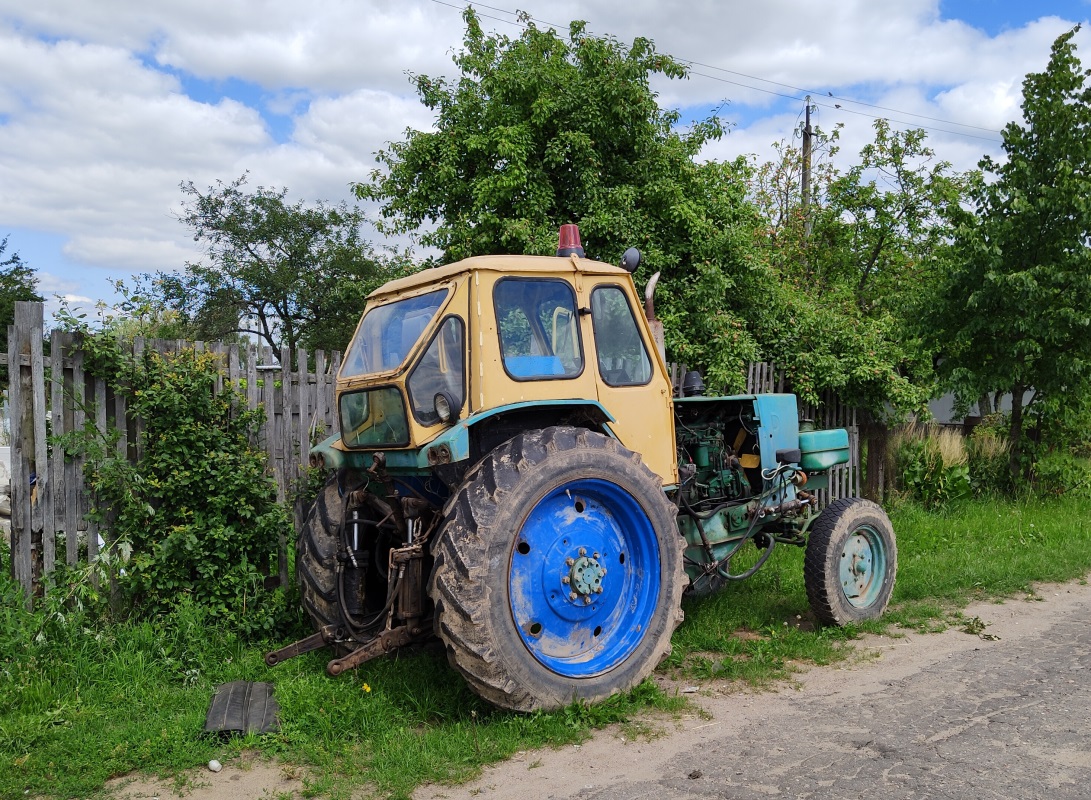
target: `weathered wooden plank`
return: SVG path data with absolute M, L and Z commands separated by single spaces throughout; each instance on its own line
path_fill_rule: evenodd
M 342 355 L 341 351 L 334 351 L 332 355 L 332 360 L 330 373 L 332 377 L 331 381 L 327 389 L 327 394 L 330 412 L 330 434 L 339 432 L 339 410 L 336 406 L 336 396 L 335 391 L 336 381 L 336 377 L 339 373 L 341 367 Z
M 239 382 L 240 378 L 240 368 L 239 347 L 238 343 L 230 343 L 227 353 L 228 375 L 228 380 L 230 388 L 235 396 L 234 403 L 238 404 L 238 395 L 240 388 Z
M 314 411 L 316 427 L 321 429 L 321 438 L 326 438 L 328 427 L 328 403 L 326 395 L 326 389 L 327 377 L 325 373 L 326 367 L 326 355 L 324 350 L 315 350 L 315 386 L 314 397 L 315 407 Z
M 273 364 L 272 350 L 271 346 L 263 346 L 261 366 L 270 368 L 261 370 L 262 388 L 262 403 L 266 419 L 263 432 L 263 444 L 266 451 L 270 473 L 275 478 L 276 453 L 275 430 L 276 406 L 274 396 L 274 388 L 275 378 L 272 370 Z M 279 495 L 279 485 L 278 488 L 278 500 L 282 499 Z
M 35 484 L 31 504 L 31 530 L 40 535 L 45 531 L 45 519 L 52 520 L 52 506 L 47 508 L 49 476 L 47 439 L 46 398 L 44 381 L 43 348 L 44 343 L 43 306 L 37 303 L 32 303 L 33 312 L 29 337 L 31 361 L 30 375 L 32 398 L 33 471 Z
M 282 457 L 279 474 L 278 500 L 284 504 L 291 497 L 292 481 L 295 470 L 291 468 L 293 463 L 293 431 L 291 354 L 289 348 L 282 346 L 280 355 L 281 369 L 281 407 L 282 413 L 278 418 L 277 437 L 282 449 Z M 287 548 L 286 536 L 282 527 L 279 536 L 279 569 L 280 585 L 286 586 L 288 579 Z
M 93 410 L 95 417 L 95 427 L 100 437 L 105 437 L 107 424 L 106 391 L 105 381 L 101 378 L 95 376 L 92 383 L 93 387 Z M 89 518 L 87 526 L 87 549 L 89 562 L 95 561 L 99 553 L 99 530 L 97 522 Z M 88 501 L 93 503 L 93 499 L 88 495 Z M 94 579 L 95 573 L 92 573 Z
M 32 603 L 30 512 L 29 469 L 27 450 L 29 443 L 25 434 L 26 423 L 24 419 L 29 411 L 29 404 L 25 396 L 29 387 L 23 379 L 23 366 L 12 366 L 9 372 L 9 400 L 11 412 L 11 447 L 10 451 L 11 467 L 12 541 L 11 561 L 13 578 L 24 590 L 28 609 Z M 8 326 L 9 365 L 18 363 L 26 335 L 25 319 L 27 312 L 18 301 L 16 307 L 16 323 Z
M 57 367 L 50 369 L 50 395 L 51 429 L 54 438 L 49 459 L 50 482 L 48 487 L 50 495 L 49 504 L 52 512 L 46 519 L 46 525 L 43 537 L 43 577 L 48 583 L 55 567 L 56 557 L 56 532 L 66 531 L 63 512 L 64 460 L 63 449 L 57 439 L 65 433 L 63 392 L 64 384 L 63 354 L 69 335 L 59 330 L 51 330 L 50 335 L 50 352 Z M 66 547 L 69 536 L 65 533 Z
M 312 392 L 309 372 L 308 352 L 302 348 L 297 351 L 297 375 L 299 419 L 299 449 L 297 462 L 296 477 L 300 478 L 304 477 L 310 446 L 312 419 Z
M 78 496 L 73 494 L 76 487 L 76 468 L 75 459 L 64 457 L 63 452 L 59 461 L 62 477 L 54 488 L 54 499 L 59 528 L 65 531 L 65 551 L 66 563 L 73 567 L 78 561 Z M 72 333 L 55 331 L 52 352 L 65 366 L 60 374 L 61 382 L 61 400 L 54 407 L 60 406 L 61 424 L 55 431 L 65 433 L 75 430 L 73 373 L 71 353 L 75 344 L 75 337 Z
M 258 370 L 257 372 L 258 355 L 256 346 L 252 344 L 247 346 L 246 372 L 247 388 L 246 394 L 248 410 L 253 410 L 257 408 L 259 404 Z

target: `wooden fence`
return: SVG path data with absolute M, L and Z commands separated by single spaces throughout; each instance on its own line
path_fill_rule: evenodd
M 84 484 L 81 459 L 66 458 L 56 438 L 68 432 L 82 429 L 90 417 L 99 431 L 118 430 L 118 451 L 134 461 L 140 459 L 142 421 L 127 411 L 125 397 L 112 391 L 105 381 L 84 371 L 84 354 L 72 333 L 55 330 L 48 335 L 50 356 L 44 354 L 43 306 L 39 303 L 17 303 L 15 324 L 9 327 L 9 404 L 11 411 L 12 572 L 30 597 L 42 576 L 51 574 L 59 560 L 73 566 L 80 560 L 83 541 L 87 560 L 96 558 L 102 541 L 109 545 L 109 531 L 99 532 L 87 517 L 92 499 Z M 222 365 L 216 388 L 234 387 L 248 409 L 264 408 L 266 419 L 256 442 L 265 452 L 280 502 L 290 500 L 314 436 L 337 431 L 333 392 L 341 353 L 295 351 L 297 369 L 292 369 L 291 353 L 286 347 L 276 353 L 268 346 L 158 340 L 135 338 L 128 354 L 136 356 L 149 350 L 172 354 L 187 349 L 218 354 Z M 287 580 L 287 542 L 280 542 L 279 571 L 282 582 Z
M 126 408 L 125 397 L 85 370 L 83 352 L 73 334 L 55 329 L 48 336 L 50 356 L 44 354 L 43 304 L 18 302 L 14 325 L 9 327 L 9 405 L 11 413 L 12 572 L 31 600 L 43 577 L 51 574 L 59 561 L 75 566 L 83 558 L 94 560 L 101 546 L 110 546 L 110 531 L 98 531 L 88 516 L 93 500 L 83 481 L 83 461 L 66 457 L 56 437 L 82 428 L 90 418 L 100 432 L 118 431 L 117 450 L 133 461 L 140 459 L 142 422 Z M 216 353 L 222 365 L 216 388 L 234 387 L 249 409 L 264 408 L 266 420 L 258 435 L 281 503 L 291 498 L 313 439 L 336 432 L 338 423 L 334 402 L 334 384 L 341 354 L 296 350 L 293 364 L 292 352 L 251 345 L 136 339 L 132 342 L 130 356 L 149 351 L 176 353 L 186 349 Z M 844 407 L 831 397 L 818 407 L 801 407 L 801 417 L 813 419 L 819 427 L 845 427 L 849 429 L 852 456 L 850 463 L 831 471 L 830 488 L 818 498 L 823 502 L 860 493 L 859 440 L 855 410 Z M 769 364 L 750 364 L 747 379 L 747 393 L 785 391 L 784 373 Z M 280 541 L 279 578 L 287 582 L 287 541 Z M 671 364 L 672 379 L 678 387 L 686 369 Z

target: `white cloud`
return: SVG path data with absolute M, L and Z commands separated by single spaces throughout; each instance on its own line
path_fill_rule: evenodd
M 350 201 L 349 181 L 366 179 L 384 142 L 400 139 L 406 128 L 429 128 L 434 115 L 419 104 L 405 73 L 455 76 L 450 54 L 459 48 L 464 27 L 457 10 L 430 0 L 335 0 L 313 5 L 291 0 L 225 3 L 221 0 L 168 0 L 134 5 L 130 0 L 0 0 L 0 225 L 65 236 L 64 255 L 87 268 L 63 292 L 74 295 L 104 294 L 104 278 L 138 270 L 178 268 L 195 254 L 194 244 L 176 218 L 183 179 L 203 187 L 250 172 L 250 186 L 288 187 L 292 199 Z M 626 44 L 638 35 L 654 39 L 660 51 L 703 63 L 689 81 L 654 81 L 667 107 L 709 107 L 729 99 L 725 114 L 741 124 L 705 154 L 713 158 L 755 153 L 767 158 L 771 142 L 793 135 L 801 106 L 786 112 L 783 99 L 768 92 L 798 95 L 796 87 L 825 91 L 912 113 L 996 130 L 1018 115 L 1022 76 L 1046 65 L 1050 43 L 1073 22 L 1049 16 L 992 36 L 963 22 L 941 18 L 939 0 L 876 3 L 872 0 L 773 0 L 751 3 L 584 0 L 526 0 L 517 6 L 565 31 L 570 19 L 586 19 L 592 32 L 612 34 Z M 844 120 L 843 164 L 871 138 L 871 119 L 848 111 L 897 116 L 821 96 L 817 122 L 827 129 Z M 971 168 L 990 143 L 935 131 L 929 135 L 933 146 L 959 169 Z M 479 6 L 483 25 L 514 37 L 519 28 L 493 19 L 512 16 Z M 276 133 L 262 113 L 287 117 L 288 133 Z M 907 120 L 941 130 L 943 123 L 907 116 Z M 1085 49 L 1091 38 L 1083 31 L 1078 40 Z

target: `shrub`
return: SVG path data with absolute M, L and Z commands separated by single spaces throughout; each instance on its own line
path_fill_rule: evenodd
M 1085 460 L 1064 452 L 1054 452 L 1043 456 L 1034 466 L 1034 489 L 1040 496 L 1060 496 L 1080 488 L 1085 488 L 1091 485 L 1091 465 Z
M 1006 437 L 990 426 L 978 425 L 966 441 L 966 450 L 971 482 L 977 495 L 992 494 L 1010 494 L 1013 488 L 1011 481 L 1009 466 L 1009 447 Z
M 276 561 L 279 539 L 289 529 L 288 513 L 276 503 L 275 489 L 265 471 L 265 456 L 250 443 L 262 419 L 262 412 L 241 410 L 229 388 L 216 393 L 217 355 L 189 350 L 166 355 L 149 350 L 138 360 L 124 357 L 114 338 L 83 331 L 88 367 L 109 381 L 115 392 L 125 394 L 131 414 L 144 420 L 142 459 L 136 464 L 117 454 L 117 431 L 101 434 L 90 421 L 84 430 L 66 436 L 64 442 L 70 454 L 81 453 L 86 456 L 85 477 L 94 497 L 91 515 L 110 536 L 117 583 L 130 613 L 147 617 L 167 614 L 185 603 L 199 605 L 211 620 L 245 635 L 269 634 L 291 617 L 283 592 L 266 589 L 266 578 Z
M 928 507 L 936 507 L 958 498 L 969 496 L 972 492 L 967 454 L 961 435 L 957 432 L 935 426 L 909 425 L 896 432 L 891 442 L 895 468 L 902 490 Z

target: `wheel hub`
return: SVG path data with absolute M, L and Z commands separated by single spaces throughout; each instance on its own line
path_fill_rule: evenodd
M 589 604 L 592 599 L 591 595 L 603 593 L 602 580 L 608 570 L 599 563 L 599 553 L 595 552 L 590 558 L 583 554 L 587 551 L 581 547 L 579 551 L 581 555 L 577 559 L 568 558 L 566 562 L 570 567 L 566 582 L 571 587 L 570 600 L 577 601 L 582 597 L 585 604 Z
M 875 591 L 875 583 L 877 579 L 881 582 L 881 574 L 877 576 L 875 560 L 877 556 L 876 549 L 879 545 L 874 541 L 870 531 L 865 530 L 855 534 L 847 541 L 842 554 L 841 581 L 846 598 L 854 605 L 862 605 L 867 603 L 869 595 Z

